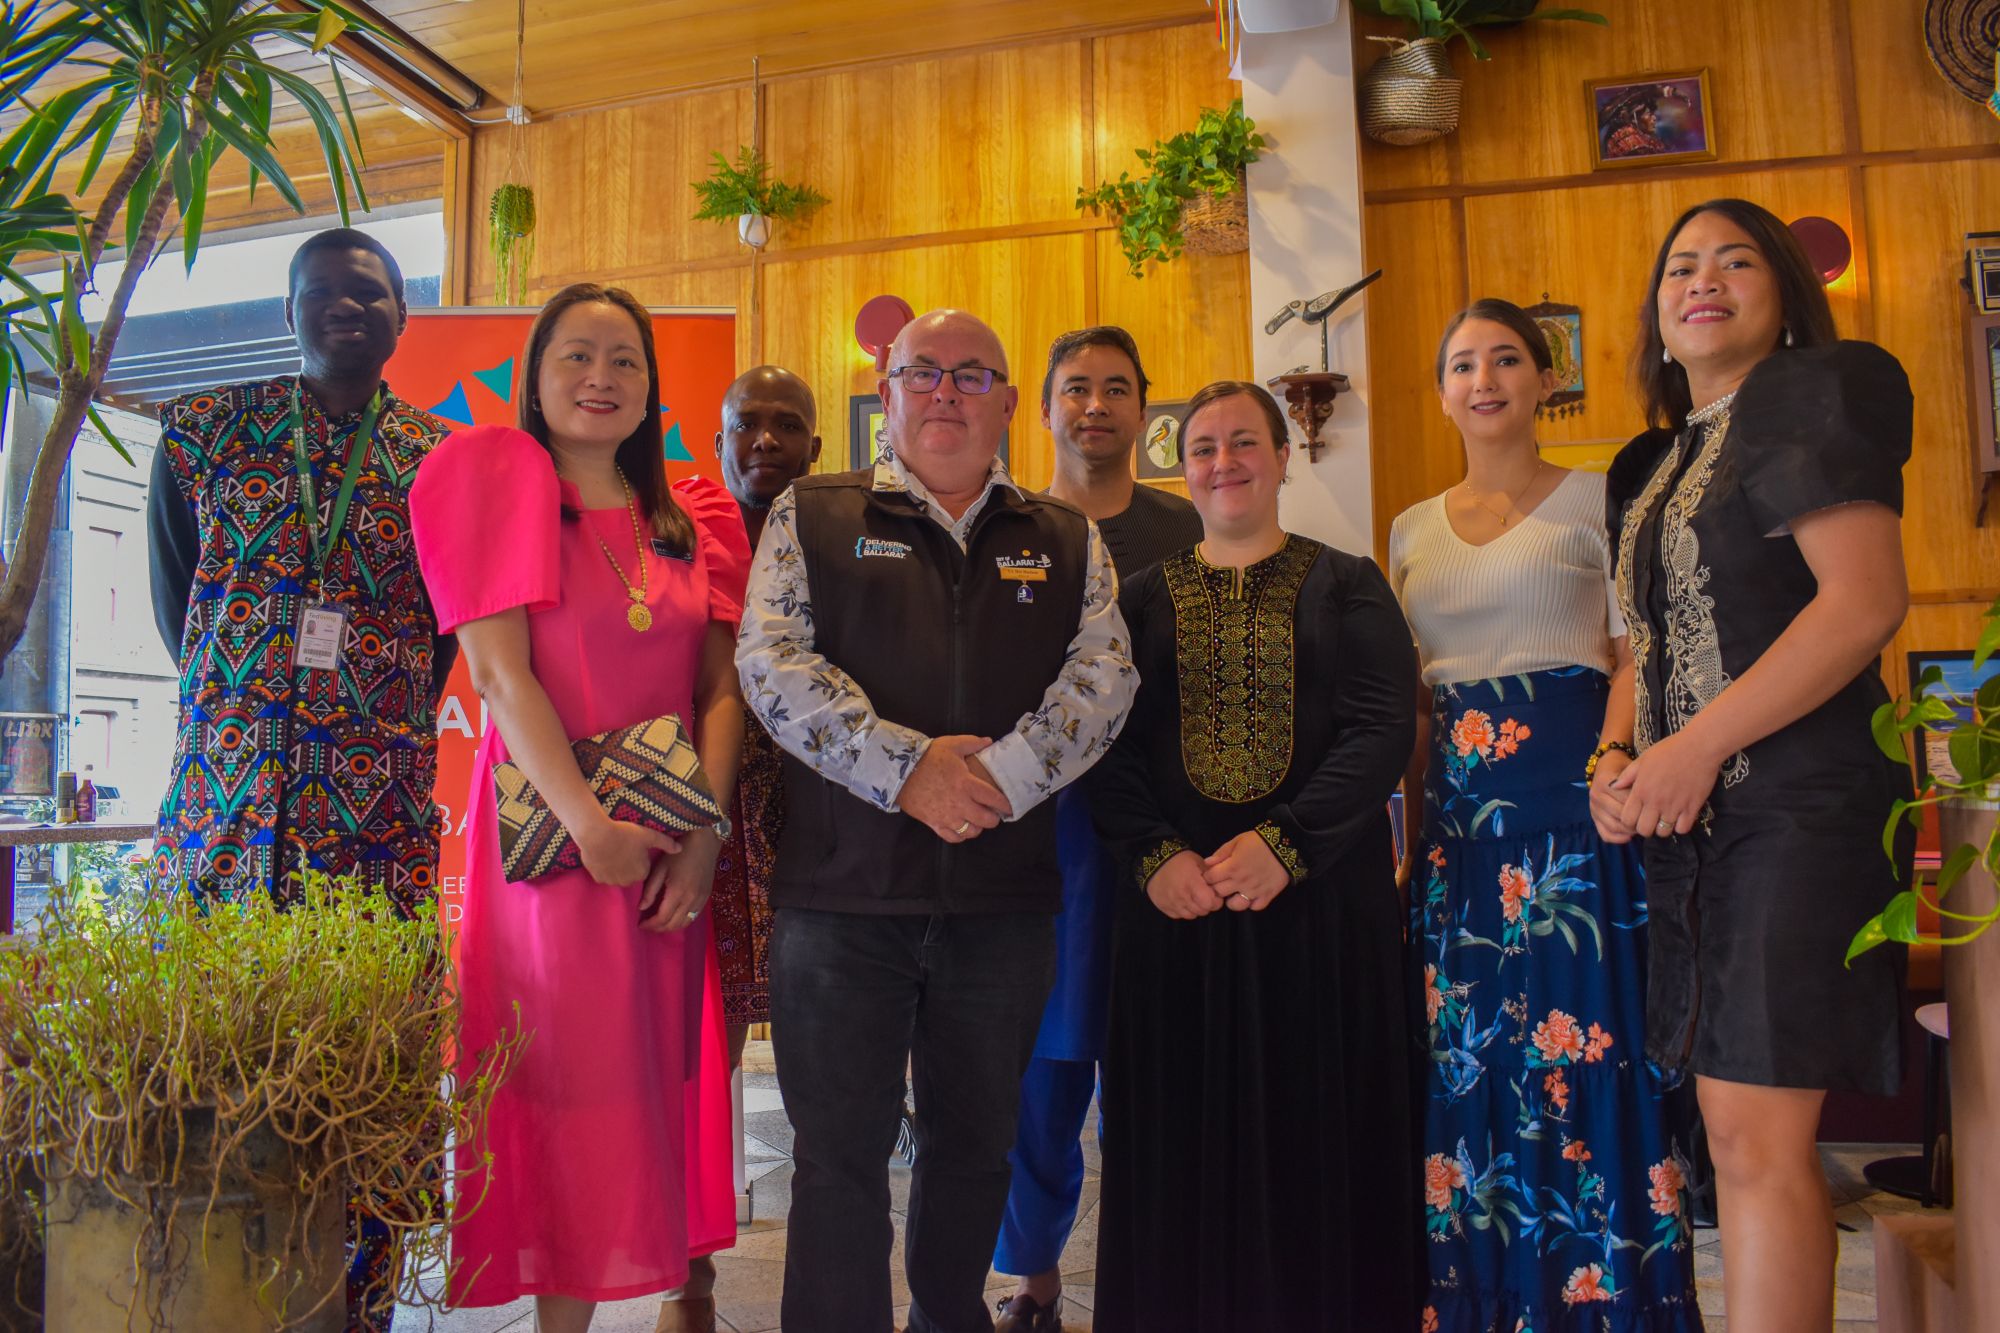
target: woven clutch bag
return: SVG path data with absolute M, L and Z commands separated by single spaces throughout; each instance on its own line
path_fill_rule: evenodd
M 571 746 L 581 773 L 609 817 L 673 835 L 723 824 L 724 816 L 701 769 L 697 755 L 678 716 L 668 715 L 574 741 Z M 505 878 L 512 883 L 582 866 L 579 847 L 517 765 L 505 761 L 494 768 L 500 849 Z

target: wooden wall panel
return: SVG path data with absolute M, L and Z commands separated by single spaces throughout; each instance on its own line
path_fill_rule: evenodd
M 1443 415 L 1433 387 L 1436 342 L 1447 319 L 1471 299 L 1463 278 L 1461 206 L 1451 201 L 1431 200 L 1365 209 L 1364 240 L 1367 267 L 1385 270 L 1365 304 L 1370 368 L 1370 425 L 1377 558 L 1385 563 L 1390 523 L 1404 508 L 1457 482 L 1464 470 L 1459 438 Z
M 1721 195 L 1752 198 L 1786 219 L 1816 213 L 1850 227 L 1846 172 L 1828 169 L 1719 175 L 1695 181 L 1651 181 L 1640 178 L 1612 187 L 1476 197 L 1464 201 L 1471 296 L 1499 296 L 1528 306 L 1544 294 L 1584 309 L 1585 399 L 1583 412 L 1545 422 L 1540 435 L 1551 443 L 1627 438 L 1642 426 L 1629 384 L 1630 355 L 1637 335 L 1637 311 L 1652 295 L 1646 288 L 1652 260 L 1669 224 L 1688 206 Z M 1854 328 L 1853 283 L 1828 290 L 1841 328 Z
M 1040 423 L 1039 386 L 1049 341 L 1089 322 L 1119 322 L 1134 332 L 1160 395 L 1184 395 L 1212 378 L 1246 373 L 1250 364 L 1247 256 L 1185 259 L 1131 279 L 1106 224 L 1075 211 L 1075 191 L 1104 172 L 1094 164 L 1110 155 L 1130 167 L 1130 150 L 1193 124 L 1201 106 L 1222 106 L 1237 94 L 1210 26 L 1201 24 L 980 51 L 772 82 L 765 89 L 763 141 L 778 174 L 817 185 L 833 201 L 805 223 L 784 225 L 755 267 L 729 227 L 693 222 L 690 181 L 707 172 L 709 155 L 752 139 L 752 97 L 746 89 L 699 93 L 621 109 L 563 117 L 528 127 L 525 144 L 540 217 L 527 299 L 539 302 L 567 282 L 587 279 L 626 285 L 648 304 L 732 305 L 738 309 L 738 364 L 781 363 L 805 376 L 819 402 L 825 469 L 846 467 L 848 397 L 875 391 L 873 363 L 853 342 L 853 316 L 868 297 L 894 292 L 920 310 L 951 304 L 985 317 L 1003 337 L 1023 399 L 1011 438 L 1015 475 L 1025 485 L 1044 487 L 1052 474 L 1052 442 Z M 508 129 L 480 132 L 472 154 L 469 290 L 475 302 L 493 301 L 493 269 L 484 234 L 485 200 L 509 171 Z
M 1481 33 L 1493 59 L 1478 63 L 1456 42 L 1451 57 L 1465 85 L 1461 127 L 1456 135 L 1403 161 L 1408 150 L 1370 143 L 1364 155 L 1364 177 L 1370 190 L 1430 184 L 1516 181 L 1590 173 L 1590 142 L 1584 88 L 1587 79 L 1709 67 L 1719 163 L 1836 153 L 1844 148 L 1840 85 L 1832 74 L 1841 55 L 1836 13 L 1848 0 L 1764 0 L 1681 0 L 1673 5 L 1603 3 L 1591 6 L 1609 14 L 1611 27 L 1552 21 Z M 1365 34 L 1395 31 L 1394 25 L 1372 23 L 1357 31 L 1357 64 L 1365 69 L 1382 48 Z M 1808 77 L 1773 78 L 1776 71 L 1806 72 Z
M 2000 165 L 1986 160 L 1875 167 L 1865 170 L 1868 236 L 1874 274 L 1875 338 L 1903 361 L 1916 397 L 1916 438 L 1911 463 L 1905 468 L 1906 504 L 1905 546 L 1913 588 L 1919 593 L 2000 587 L 2000 517 L 1989 517 L 1985 528 L 1972 527 L 1973 501 L 1980 479 L 1972 467 L 1961 325 L 1969 307 L 1958 286 L 1964 231 L 2000 227 Z
M 1139 166 L 1132 151 L 1193 127 L 1202 107 L 1224 108 L 1240 94 L 1240 86 L 1229 78 L 1210 26 L 1192 25 L 1100 38 L 1094 44 L 1092 84 L 1096 116 L 1094 143 L 1095 160 L 1092 180 L 1116 178 L 1122 170 L 1137 173 Z
M 1084 177 L 1081 102 L 1090 43 L 1077 41 L 878 67 L 774 84 L 766 90 L 765 151 L 780 179 L 809 182 L 835 201 L 801 222 L 781 224 L 769 252 L 813 246 L 1076 219 L 1073 198 Z
M 1155 399 L 1182 399 L 1212 380 L 1252 375 L 1249 317 L 1248 254 L 1218 257 L 1186 256 L 1172 264 L 1152 267 L 1143 279 L 1130 277 L 1113 233 L 1096 232 L 1086 239 L 1096 247 L 1097 299 L 1095 322 L 1125 327 L 1138 343 Z M 1037 355 L 1037 385 L 1046 350 Z
M 710 151 L 731 152 L 749 137 L 751 104 L 747 89 L 670 98 L 644 105 L 532 124 L 522 132 L 527 181 L 534 186 L 539 214 L 530 286 L 556 288 L 570 281 L 625 277 L 698 263 L 748 265 L 732 225 L 691 221 L 697 202 L 689 183 L 707 173 Z M 477 299 L 490 300 L 495 280 L 491 254 L 485 240 L 487 203 L 495 186 L 513 177 L 511 129 L 483 130 L 476 138 L 472 177 L 473 237 L 470 289 Z
M 1460 62 L 1468 81 L 1464 127 L 1454 137 L 1413 151 L 1368 144 L 1363 153 L 1364 214 L 1371 260 L 1390 270 L 1369 310 L 1377 532 L 1405 506 L 1452 483 L 1463 471 L 1457 438 L 1434 414 L 1429 359 L 1462 262 L 1466 297 L 1494 294 L 1529 304 L 1544 293 L 1584 309 L 1587 410 L 1543 425 L 1546 442 L 1619 441 L 1640 426 L 1628 365 L 1648 262 L 1665 226 L 1684 206 L 1728 193 L 1756 200 L 1788 220 L 1815 213 L 1839 221 L 1856 241 L 1856 262 L 1828 293 L 1843 333 L 1883 343 L 1909 368 L 1917 397 L 1916 453 L 1906 472 L 1905 544 L 1916 608 L 1900 645 L 1933 648 L 1968 642 L 1979 611 L 2000 587 L 2000 525 L 1974 530 L 1961 339 L 1965 302 L 1953 286 L 1965 231 L 2000 226 L 2000 126 L 1946 88 L 1930 69 L 1922 45 L 1923 0 L 1688 0 L 1675 6 L 1601 5 L 1614 20 L 1609 31 L 1568 24 L 1529 25 L 1495 35 L 1491 66 Z M 1710 66 L 1720 161 L 1707 165 L 1590 173 L 1581 88 L 1588 78 L 1702 64 Z
M 1022 398 L 1009 439 L 1014 475 L 1025 487 L 1046 487 L 1052 472 L 1052 443 L 1040 423 L 1037 399 L 1044 351 L 1057 334 L 1084 324 L 1084 252 L 1090 237 L 1075 234 L 844 255 L 798 263 L 772 264 L 765 270 L 764 308 L 789 314 L 769 321 L 764 331 L 766 359 L 796 371 L 812 386 L 820 409 L 824 470 L 838 470 L 848 465 L 848 396 L 875 392 L 877 381 L 872 359 L 856 345 L 852 332 L 853 314 L 868 297 L 888 291 L 901 295 L 918 311 L 955 306 L 977 315 L 994 327 L 1009 355 L 1010 373 Z
M 1849 0 L 1853 30 L 1855 91 L 1863 147 L 1869 150 L 1927 149 L 1972 144 L 2000 144 L 2000 121 L 1946 83 L 1929 62 L 1923 43 L 1922 6 L 1884 0 Z

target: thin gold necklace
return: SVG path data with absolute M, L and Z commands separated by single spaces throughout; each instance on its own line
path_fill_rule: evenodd
M 1498 519 L 1504 529 L 1514 516 L 1519 516 L 1518 501 L 1538 480 L 1547 464 L 1546 460 L 1538 459 L 1536 468 L 1522 488 L 1513 495 L 1508 497 L 1508 508 L 1505 512 L 1494 509 L 1480 493 L 1472 489 L 1468 481 L 1462 481 L 1459 487 L 1481 507 Z M 1504 491 L 1499 493 L 1506 496 Z
M 626 510 L 631 521 L 638 559 L 639 581 L 636 586 L 628 579 L 614 554 L 593 527 L 591 531 L 605 557 L 622 584 L 631 603 L 626 612 L 627 621 L 633 630 L 643 632 L 650 629 L 654 619 L 645 604 L 648 588 L 648 570 L 645 558 L 645 545 L 633 493 L 621 470 L 615 468 L 626 502 Z

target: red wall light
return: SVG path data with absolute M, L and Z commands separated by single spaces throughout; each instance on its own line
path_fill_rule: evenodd
M 1847 271 L 1852 259 L 1852 245 L 1848 233 L 1836 222 L 1823 216 L 1806 216 L 1789 223 L 1790 229 L 1799 241 L 1815 271 L 1819 273 L 1823 282 L 1829 284 L 1837 280 Z

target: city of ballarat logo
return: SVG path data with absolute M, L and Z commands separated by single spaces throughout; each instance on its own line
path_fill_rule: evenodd
M 908 544 L 889 540 L 863 537 L 856 540 L 855 554 L 857 558 L 868 558 L 872 557 L 901 559 L 908 558 L 913 548 Z
M 1046 581 L 1052 562 L 1047 554 L 1037 556 L 1024 549 L 1019 556 L 997 556 L 995 561 L 1001 580 L 1025 583 Z

